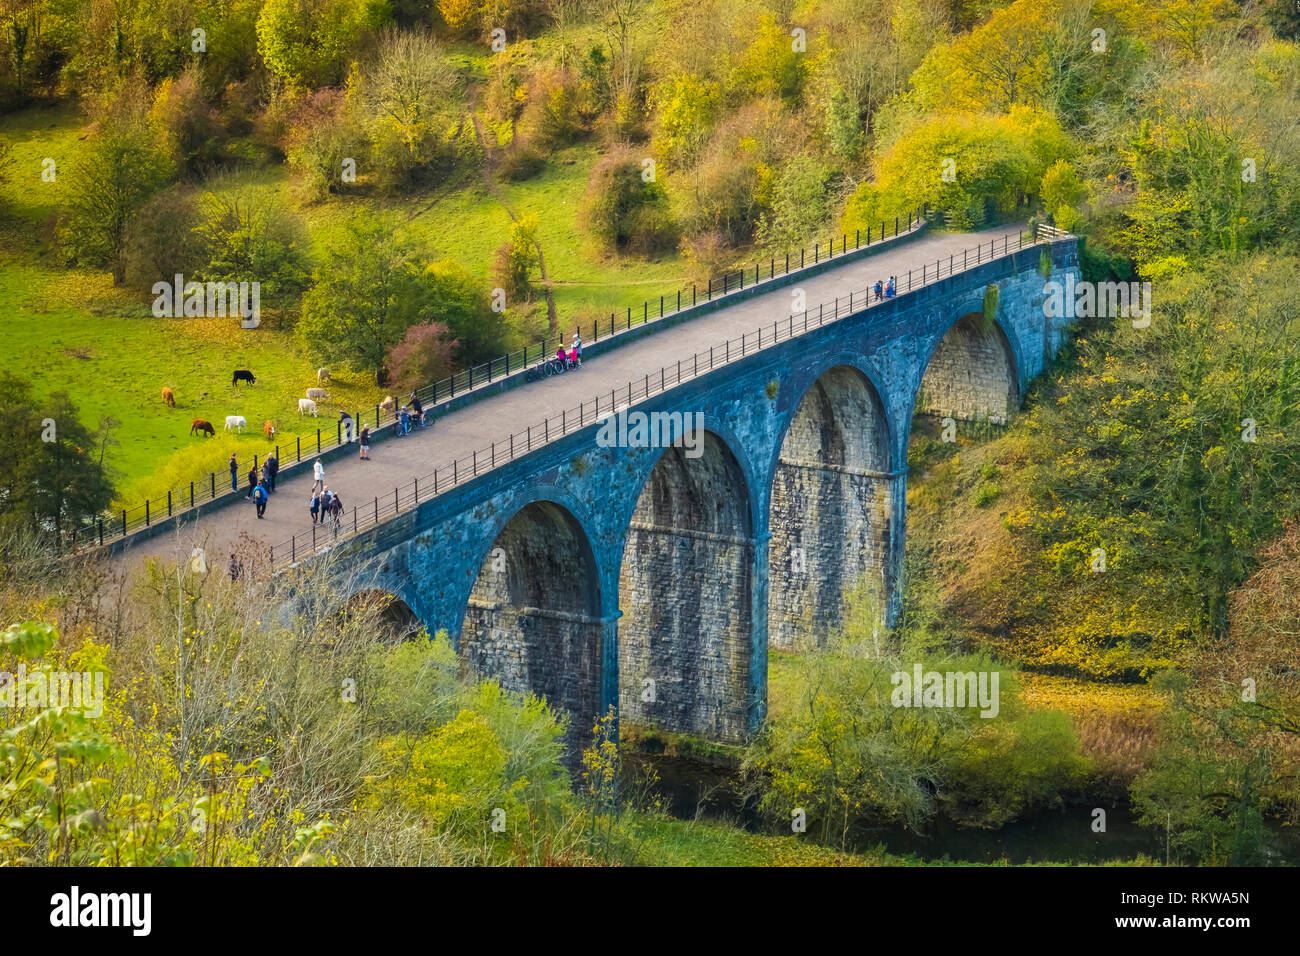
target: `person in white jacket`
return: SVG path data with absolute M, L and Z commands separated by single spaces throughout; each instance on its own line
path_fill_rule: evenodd
M 315 482 L 313 488 L 313 493 L 318 494 L 323 490 L 324 472 L 323 465 L 318 457 L 314 463 L 313 470 Z

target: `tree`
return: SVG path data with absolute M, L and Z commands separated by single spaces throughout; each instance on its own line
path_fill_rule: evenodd
M 394 379 L 402 389 L 415 389 L 440 380 L 451 374 L 454 369 L 453 356 L 457 343 L 445 325 L 437 322 L 409 326 L 399 343 L 392 348 L 386 363 Z
M 8 452 L 0 462 L 0 529 L 7 531 L 25 527 L 60 540 L 65 533 L 82 528 L 110 505 L 114 490 L 102 462 L 102 450 L 108 436 L 103 429 L 98 437 L 81 423 L 78 411 L 65 392 L 57 392 L 42 400 L 34 396 L 30 382 L 6 372 L 0 372 L 0 438 Z
M 202 244 L 204 262 L 198 278 L 203 281 L 236 282 L 258 282 L 261 294 L 271 303 L 287 308 L 307 286 L 308 262 L 303 246 L 305 241 L 300 223 L 271 195 L 250 187 L 237 187 L 232 190 L 206 193 L 200 203 L 201 219 L 195 230 Z
M 328 249 L 321 267 L 314 273 L 312 289 L 303 297 L 302 315 L 296 332 L 311 353 L 324 362 L 374 373 L 376 385 L 384 385 L 386 373 L 385 359 L 390 348 L 401 339 L 407 328 L 419 320 L 426 297 L 415 266 L 420 255 L 416 244 L 383 219 L 357 215 L 346 224 L 340 242 Z
M 363 89 L 371 136 L 380 166 L 388 171 L 392 181 L 404 183 L 414 170 L 435 160 L 442 129 L 455 120 L 457 77 L 440 44 L 427 33 L 390 29 L 382 33 L 373 67 L 365 74 Z
M 652 252 L 669 247 L 673 239 L 666 194 L 657 181 L 644 179 L 641 159 L 633 149 L 623 149 L 610 152 L 593 166 L 583 204 L 581 215 L 584 226 L 602 248 L 610 252 L 627 250 Z
M 138 209 L 171 178 L 172 170 L 170 161 L 158 144 L 158 138 L 143 122 L 113 121 L 91 141 L 82 162 L 73 173 L 62 237 L 65 252 L 71 261 L 92 264 L 106 264 L 110 267 L 115 285 L 122 285 L 125 277 L 124 250 L 130 224 Z
M 267 0 L 257 20 L 258 51 L 271 72 L 294 88 L 313 87 L 331 84 L 341 79 L 345 57 L 365 26 L 376 26 L 384 16 L 378 4 L 356 4 L 349 0 Z
M 533 214 L 526 214 L 512 225 L 510 241 L 502 245 L 497 251 L 493 269 L 493 279 L 507 292 L 509 302 L 531 302 L 534 291 L 530 281 L 532 273 L 539 263 L 537 248 L 537 217 Z

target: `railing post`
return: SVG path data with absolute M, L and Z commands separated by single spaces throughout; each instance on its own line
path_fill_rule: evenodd
M 127 533 L 127 513 L 125 508 L 122 513 L 122 534 L 125 536 Z
M 855 229 L 855 250 L 859 248 L 861 244 L 860 229 Z
M 149 502 L 147 497 L 144 504 L 145 516 L 145 522 L 147 528 L 150 524 L 150 511 Z
M 98 533 L 98 537 L 99 545 L 103 545 L 103 522 L 102 518 L 98 518 L 97 521 Z
M 168 514 L 169 517 L 172 516 L 172 492 L 169 490 L 167 494 Z
M 319 427 L 317 430 L 317 453 L 319 454 L 321 450 L 321 430 Z
M 194 483 L 192 480 L 190 483 L 190 507 L 193 508 L 194 506 Z
M 215 498 L 215 473 L 210 473 L 211 498 Z

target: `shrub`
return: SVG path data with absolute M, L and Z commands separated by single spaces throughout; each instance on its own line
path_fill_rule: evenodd
M 674 240 L 667 196 L 657 182 L 643 180 L 641 158 L 630 147 L 613 151 L 602 158 L 593 166 L 581 213 L 583 226 L 603 249 L 610 252 L 629 251 L 647 254 L 669 248 Z
M 453 353 L 457 344 L 445 325 L 437 322 L 409 326 L 398 344 L 390 351 L 386 364 L 397 386 L 403 389 L 416 389 L 447 377 L 454 370 Z
M 125 252 L 125 280 L 129 286 L 146 292 L 159 280 L 170 282 L 177 272 L 187 276 L 197 273 L 205 262 L 203 244 L 194 232 L 200 221 L 197 192 L 193 187 L 178 185 L 163 191 L 144 204 L 133 219 L 127 233 Z

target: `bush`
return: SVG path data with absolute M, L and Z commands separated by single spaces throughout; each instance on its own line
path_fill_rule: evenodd
M 446 326 L 437 322 L 409 326 L 398 344 L 390 351 L 386 364 L 398 388 L 414 390 L 447 377 L 454 369 L 453 354 L 458 342 L 451 337 Z
M 625 147 L 614 151 L 601 158 L 593 167 L 580 216 L 584 227 L 603 249 L 610 252 L 630 251 L 645 255 L 671 248 L 675 238 L 666 194 L 658 183 L 644 181 L 641 158 L 634 150 Z
M 315 92 L 299 101 L 286 137 L 287 145 L 286 153 L 290 166 L 299 176 L 298 188 L 305 202 L 318 201 L 343 189 L 342 175 L 344 160 L 351 159 L 356 163 L 358 176 L 365 173 L 364 160 L 369 149 L 364 132 L 341 90 L 331 88 Z
M 125 252 L 125 280 L 129 286 L 146 292 L 159 280 L 170 282 L 177 272 L 188 277 L 198 272 L 205 263 L 203 244 L 194 232 L 200 221 L 197 192 L 193 187 L 178 185 L 163 191 L 144 204 L 133 219 L 127 233 Z

